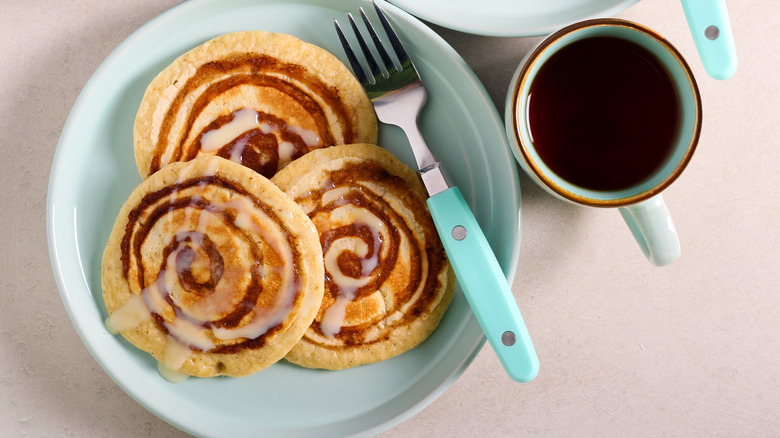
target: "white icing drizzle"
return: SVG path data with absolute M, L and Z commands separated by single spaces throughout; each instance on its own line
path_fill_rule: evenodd
M 325 336 L 332 339 L 342 328 L 346 315 L 346 306 L 354 299 L 356 288 L 350 292 L 340 288 L 336 301 L 327 308 L 324 313 L 320 322 L 320 329 Z
M 290 129 L 302 139 L 306 145 L 310 147 L 320 145 L 321 141 L 318 133 L 312 130 L 301 128 L 302 127 L 291 125 Z
M 343 205 L 348 202 L 346 200 L 346 196 L 352 189 L 348 187 L 337 187 L 326 192 L 322 194 L 321 199 L 321 204 L 326 205 L 336 202 L 336 205 Z
M 260 123 L 259 127 L 262 133 L 265 134 L 273 133 L 278 132 L 277 128 L 275 126 L 268 123 L 264 121 Z
M 220 163 L 220 159 L 213 157 L 209 160 L 207 168 L 204 174 L 205 177 L 215 176 Z M 199 188 L 202 195 L 203 192 L 207 184 L 204 182 L 199 183 Z
M 107 330 L 111 333 L 115 335 L 122 331 L 131 329 L 151 319 L 151 315 L 143 301 L 139 295 L 131 295 L 127 302 L 108 317 L 105 322 Z
M 237 197 L 223 204 L 227 208 L 232 209 L 237 213 L 234 222 L 241 230 L 251 231 L 257 229 L 257 225 L 254 221 L 254 209 L 251 201 L 243 197 Z
M 264 134 L 277 134 L 281 132 L 279 127 L 265 121 L 259 122 L 259 114 L 256 110 L 247 107 L 233 113 L 233 120 L 217 128 L 209 130 L 201 136 L 200 149 L 205 152 L 215 152 L 235 139 L 241 134 L 253 129 L 259 129 Z M 309 147 L 314 147 L 321 144 L 321 140 L 317 132 L 312 130 L 293 125 L 288 125 L 288 129 L 299 137 Z M 294 144 L 282 140 L 279 144 L 278 151 L 280 158 L 285 161 L 291 161 L 294 150 Z M 237 144 L 231 152 L 231 160 L 241 163 L 240 157 L 248 141 L 243 139 L 243 143 L 239 148 Z
M 217 128 L 208 131 L 201 136 L 200 149 L 205 152 L 214 152 L 230 142 L 241 134 L 247 131 L 258 127 L 258 112 L 251 108 L 244 108 L 235 112 L 233 119 L 229 122 Z
M 292 161 L 295 151 L 295 147 L 293 143 L 287 141 L 279 142 L 278 149 L 279 161 L 283 162 L 287 162 Z
M 168 342 L 162 363 L 163 366 L 170 370 L 177 370 L 181 368 L 186 360 L 191 356 L 192 350 L 187 346 L 178 341 L 173 336 L 168 336 Z
M 386 224 L 379 218 L 367 210 L 362 209 L 358 209 L 353 212 L 355 220 L 355 224 L 360 224 L 368 226 L 371 229 L 374 241 L 374 251 L 371 257 L 362 259 L 362 274 L 365 276 L 369 275 L 376 267 L 379 261 L 379 251 L 382 241 L 382 236 L 386 229 Z
M 249 141 L 248 136 L 244 136 L 238 140 L 231 150 L 230 158 L 229 159 L 234 162 L 241 164 L 243 160 L 242 157 L 245 148 Z
M 343 274 L 338 267 L 339 248 L 341 245 L 332 244 L 328 251 L 324 256 L 325 267 L 332 281 L 338 288 L 338 295 L 334 303 L 325 310 L 320 322 L 320 329 L 326 337 L 333 338 L 341 329 L 345 322 L 347 306 L 354 300 L 358 289 L 368 284 L 371 280 L 370 275 L 378 265 L 382 235 L 386 228 L 386 224 L 380 219 L 367 210 L 359 208 L 350 210 L 350 214 L 353 219 L 353 224 L 366 226 L 371 229 L 373 236 L 373 252 L 369 255 L 369 247 L 363 240 L 353 237 L 347 237 L 339 240 L 355 242 L 353 252 L 361 258 L 361 278 L 356 278 Z M 323 204 L 343 199 L 344 189 L 334 189 L 325 193 L 322 198 Z
M 158 372 L 164 379 L 172 383 L 180 383 L 184 381 L 190 377 L 188 374 L 175 370 L 169 368 L 165 366 L 162 362 L 158 362 L 157 366 Z
M 341 240 L 354 240 L 356 245 L 353 252 L 361 258 L 362 272 L 362 277 L 356 278 L 343 274 L 340 270 L 338 265 L 339 251 L 335 250 L 329 250 L 324 258 L 325 266 L 330 275 L 331 280 L 338 286 L 340 291 L 347 291 L 364 286 L 372 279 L 365 276 L 372 271 L 367 269 L 368 266 L 375 266 L 378 262 L 378 256 L 375 252 L 371 257 L 366 258 L 369 250 L 368 246 L 364 241 L 357 238 L 344 238 Z

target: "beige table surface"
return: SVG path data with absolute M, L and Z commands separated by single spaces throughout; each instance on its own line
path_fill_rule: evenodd
M 492 349 L 486 346 L 459 379 L 440 397 L 411 419 L 381 435 L 385 437 L 429 436 L 486 437 L 661 436 L 780 437 L 780 143 L 776 134 L 780 112 L 780 3 L 772 1 L 729 0 L 740 66 L 728 81 L 713 81 L 702 69 L 678 1 L 644 0 L 618 15 L 651 26 L 672 41 L 688 59 L 700 84 L 704 107 L 704 124 L 699 148 L 685 174 L 664 195 L 680 236 L 683 257 L 670 267 L 654 268 L 644 259 L 617 212 L 570 206 L 547 195 L 522 174 L 522 248 L 513 289 L 540 356 L 541 370 L 534 382 L 518 385 L 505 376 Z M 139 406 L 110 380 L 85 348 L 65 313 L 51 269 L 45 230 L 46 191 L 51 163 L 62 127 L 79 92 L 105 57 L 136 28 L 178 2 L 174 0 L 88 1 L 3 0 L 0 15 L 0 215 L 0 436 L 168 437 L 185 435 Z M 510 75 L 523 55 L 540 39 L 478 37 L 434 27 L 471 65 L 497 104 L 502 106 Z

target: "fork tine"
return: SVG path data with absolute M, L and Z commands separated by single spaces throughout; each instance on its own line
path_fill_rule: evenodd
M 374 0 L 373 4 L 383 27 L 397 56 L 402 67 L 409 59 L 408 55 L 403 46 L 397 34 L 392 27 L 383 11 Z
M 363 53 L 371 73 L 369 81 L 373 84 L 376 77 L 382 73 L 360 31 L 351 13 L 348 13 L 347 15 L 353 31 Z
M 373 25 L 367 16 L 363 8 L 360 6 L 359 11 L 371 38 L 384 64 L 385 68 L 389 71 L 394 67 L 392 60 L 389 55 L 384 46 Z
M 334 25 L 336 29 L 339 40 L 344 50 L 350 64 L 359 82 L 364 84 L 367 80 L 367 77 L 361 65 L 350 46 L 337 20 L 334 20 Z

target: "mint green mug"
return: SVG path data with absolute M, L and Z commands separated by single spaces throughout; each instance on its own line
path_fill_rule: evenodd
M 691 159 L 699 139 L 702 120 L 701 99 L 695 79 L 685 60 L 671 44 L 655 32 L 636 23 L 618 19 L 594 19 L 573 24 L 550 35 L 525 57 L 515 72 L 507 97 L 505 113 L 506 130 L 515 156 L 521 167 L 536 183 L 558 198 L 580 205 L 618 208 L 634 237 L 650 262 L 658 266 L 668 265 L 680 257 L 680 244 L 674 225 L 661 194 L 682 172 Z

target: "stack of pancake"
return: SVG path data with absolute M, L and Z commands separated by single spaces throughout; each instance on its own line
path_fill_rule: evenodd
M 220 36 L 180 56 L 149 84 L 137 114 L 134 133 L 135 160 L 143 182 L 134 190 L 119 213 L 103 256 L 103 295 L 108 314 L 107 327 L 156 359 L 162 375 L 171 380 L 192 376 L 246 376 L 283 359 L 310 368 L 341 369 L 384 360 L 414 348 L 434 330 L 451 300 L 455 279 L 427 209 L 425 193 L 415 173 L 386 150 L 377 146 L 377 120 L 362 86 L 336 57 L 323 49 L 284 34 L 249 30 Z

